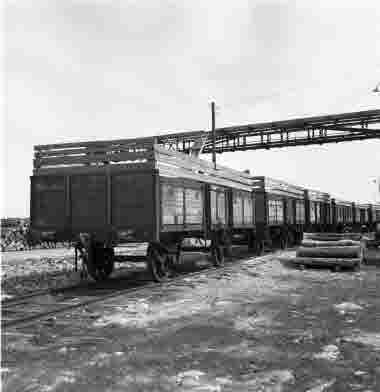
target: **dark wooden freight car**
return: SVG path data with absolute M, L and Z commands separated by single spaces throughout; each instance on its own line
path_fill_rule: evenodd
M 61 144 L 35 147 L 34 171 L 31 180 L 31 228 L 42 235 L 54 233 L 57 239 L 66 240 L 80 239 L 77 247 L 90 274 L 96 279 L 105 278 L 112 272 L 114 261 L 122 259 L 113 251 L 118 244 L 126 242 L 148 242 L 147 262 L 155 280 L 160 280 L 168 276 L 171 268 L 178 258 L 185 237 L 200 238 L 210 248 L 215 265 L 222 264 L 225 250 L 231 243 L 234 234 L 243 232 L 251 247 L 255 246 L 255 212 L 252 188 L 253 180 L 248 174 L 220 166 L 215 169 L 209 162 L 154 145 L 150 140 L 143 144 L 134 144 L 132 140 Z
M 302 235 L 306 221 L 305 212 L 305 206 L 304 189 L 300 187 L 278 180 L 262 176 L 254 177 L 254 185 L 256 204 L 256 233 L 258 246 L 262 249 L 266 247 L 279 247 L 284 249 L 288 246 L 298 242 L 302 239 Z
M 313 232 L 327 231 L 331 230 L 332 219 L 331 212 L 331 202 L 330 195 L 326 193 L 315 190 L 306 189 L 305 192 L 306 214 L 306 223 L 308 231 Z

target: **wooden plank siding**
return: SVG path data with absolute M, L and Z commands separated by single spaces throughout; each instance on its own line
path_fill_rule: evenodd
M 114 153 L 86 154 L 87 155 L 68 155 L 48 157 L 39 157 L 34 160 L 34 164 L 36 168 L 62 165 L 88 164 L 93 163 L 102 163 L 123 162 L 123 161 L 127 162 L 146 161 L 151 160 L 153 156 L 153 152 L 120 152 L 116 154 Z
M 54 202 L 55 209 L 59 203 L 62 208 L 62 219 L 49 222 L 51 227 L 65 230 L 69 235 L 81 232 L 93 232 L 101 236 L 111 234 L 120 241 L 145 240 L 159 240 L 160 236 L 172 232 L 202 232 L 213 228 L 219 215 L 223 215 L 223 224 L 236 228 L 232 220 L 232 190 L 239 192 L 243 195 L 243 217 L 237 226 L 247 229 L 255 226 L 254 214 L 256 210 L 253 201 L 253 187 L 255 180 L 248 174 L 219 165 L 215 169 L 213 163 L 152 144 L 134 146 L 96 143 L 87 143 L 43 146 L 36 146 L 32 183 L 38 182 L 49 183 L 51 178 L 62 178 L 59 200 Z M 37 219 L 44 218 L 45 212 L 36 208 L 36 203 L 40 201 L 41 197 L 32 186 L 32 218 L 34 228 L 41 229 Z M 163 192 L 164 184 L 181 188 L 181 204 Z M 218 196 L 215 218 L 211 212 L 211 200 L 208 191 L 214 192 L 216 188 L 222 191 Z
M 122 164 L 124 170 L 130 168 L 157 168 L 162 175 L 170 177 L 182 177 L 223 186 L 236 187 L 243 190 L 251 191 L 251 187 L 254 183 L 250 175 L 242 172 L 219 165 L 214 169 L 213 163 L 197 158 L 191 157 L 186 154 L 174 151 L 170 151 L 163 147 L 152 144 L 148 145 L 137 146 L 133 149 L 128 145 L 124 149 L 113 144 L 90 144 L 90 148 L 86 143 L 61 145 L 35 146 L 34 174 L 50 174 L 65 171 L 76 174 L 80 169 L 84 172 L 97 170 L 107 166 L 111 167 Z M 67 151 L 63 146 L 68 146 Z

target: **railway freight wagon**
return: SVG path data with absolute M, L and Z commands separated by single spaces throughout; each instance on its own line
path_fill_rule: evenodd
M 307 231 L 314 232 L 329 231 L 331 224 L 331 199 L 329 194 L 315 190 L 305 189 L 305 199 L 306 221 Z
M 374 207 L 374 214 L 375 220 L 376 222 L 380 222 L 380 204 L 375 204 Z
M 305 208 L 304 189 L 300 187 L 278 180 L 262 176 L 253 177 L 255 183 L 254 187 L 256 203 L 256 242 L 259 249 L 263 249 L 265 246 L 285 248 L 301 240 L 306 220 Z
M 370 212 L 371 206 L 370 204 L 357 204 L 356 207 L 357 207 L 359 211 L 358 214 L 359 222 L 360 226 L 366 226 L 370 225 L 371 221 L 371 216 Z
M 332 201 L 332 223 L 334 231 L 342 232 L 345 226 L 352 226 L 354 221 L 354 211 L 352 206 L 352 202 L 334 198 Z
M 112 272 L 115 261 L 132 260 L 118 255 L 114 248 L 119 244 L 129 242 L 141 242 L 148 243 L 146 259 L 153 278 L 158 281 L 166 278 L 179 258 L 184 237 L 201 238 L 211 252 L 214 263 L 219 266 L 223 261 L 225 248 L 230 244 L 234 233 L 244 233 L 251 247 L 255 247 L 255 212 L 252 188 L 253 180 L 248 174 L 219 166 L 215 169 L 211 163 L 160 147 L 151 142 L 135 145 L 128 141 L 75 143 L 35 147 L 34 171 L 31 180 L 31 229 L 39 233 L 54 233 L 58 240 L 80 240 L 75 247 L 93 279 L 104 279 Z
M 370 224 L 370 228 L 371 230 L 375 230 L 375 226 L 378 221 L 380 221 L 380 205 L 376 204 L 371 204 L 370 207 L 370 212 L 369 216 Z

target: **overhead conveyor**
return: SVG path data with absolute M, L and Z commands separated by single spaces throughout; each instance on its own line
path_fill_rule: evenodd
M 215 129 L 215 152 L 219 153 L 298 146 L 312 145 L 370 139 L 380 139 L 380 109 L 348 113 L 291 119 L 283 121 L 269 122 L 219 128 Z M 211 131 L 202 130 L 165 134 L 153 137 L 68 143 L 35 146 L 35 158 L 58 156 L 62 155 L 86 153 L 86 148 L 91 148 L 94 154 L 98 148 L 100 155 L 106 149 L 110 152 L 119 150 L 131 152 L 140 150 L 153 142 L 168 149 L 182 152 L 197 156 L 201 153 L 213 153 L 213 139 Z
M 217 153 L 286 147 L 311 145 L 380 138 L 380 110 L 370 110 L 357 112 L 300 118 L 282 121 L 260 123 L 218 128 L 215 132 L 215 149 Z M 157 142 L 164 145 L 168 148 L 184 152 L 191 152 L 195 146 L 197 151 L 204 153 L 212 153 L 213 149 L 212 133 L 206 131 L 186 132 L 158 136 Z M 199 147 L 199 140 L 204 140 L 203 147 Z

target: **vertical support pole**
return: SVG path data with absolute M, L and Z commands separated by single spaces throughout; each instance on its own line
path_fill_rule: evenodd
M 216 140 L 215 123 L 215 102 L 211 102 L 211 106 L 212 122 L 212 160 L 214 165 L 214 169 L 216 169 L 216 157 L 215 144 Z

